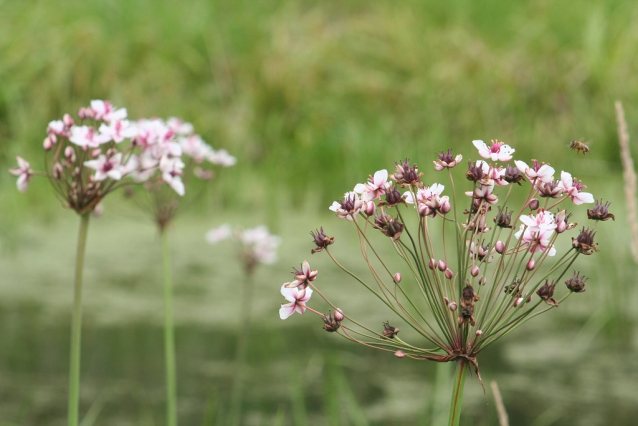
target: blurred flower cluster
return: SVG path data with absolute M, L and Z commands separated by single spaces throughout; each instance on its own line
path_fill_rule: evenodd
M 522 161 L 512 161 L 515 150 L 502 142 L 492 140 L 491 145 L 474 140 L 480 159 L 469 162 L 465 177 L 472 187 L 457 200 L 452 170 L 462 162 L 462 155 L 453 156 L 450 150 L 440 153 L 433 162 L 435 172 L 446 172 L 452 190 L 445 195 L 445 186 L 439 183 L 424 184 L 418 166 L 406 160 L 397 163 L 393 175 L 382 169 L 329 207 L 338 217 L 352 222 L 359 237 L 361 252 L 370 272 L 368 280 L 352 272 L 340 263 L 329 248 L 336 241 L 321 229 L 311 233 L 315 244 L 312 253 L 325 251 L 335 264 L 376 296 L 394 316 L 393 322 L 402 322 L 421 336 L 420 342 L 408 343 L 398 337 L 399 328 L 385 321 L 383 329 L 362 324 L 334 305 L 318 286 L 318 271 L 311 269 L 307 261 L 303 262 L 301 271 L 294 269 L 295 280 L 283 285 L 281 291 L 289 303 L 281 305 L 280 315 L 283 320 L 296 312 L 312 311 L 321 317 L 326 330 L 361 344 L 393 353 L 400 358 L 406 357 L 444 362 L 459 360 L 478 368 L 477 353 L 531 318 L 558 305 L 572 294 L 585 291 L 585 279 L 577 270 L 566 282 L 565 295 L 557 297 L 557 285 L 580 255 L 589 255 L 599 250 L 594 241 L 596 223 L 614 218 L 608 211 L 609 203 L 597 202 L 586 214 L 593 224 L 572 235 L 571 241 L 560 254 L 555 243 L 576 226 L 564 208 L 595 202 L 592 194 L 582 191 L 587 187 L 565 170 L 555 179 L 555 169 L 549 165 L 533 160 L 530 165 Z M 397 273 L 394 265 L 395 259 L 384 259 L 371 235 L 377 231 L 388 239 L 402 265 Z M 320 295 L 336 312 L 324 314 L 308 306 L 313 291 Z M 519 189 L 526 194 L 512 197 L 512 192 Z
M 262 225 L 254 228 L 244 229 L 238 228 L 234 230 L 227 223 L 217 228 L 209 230 L 206 235 L 206 240 L 211 244 L 216 244 L 221 241 L 231 238 L 240 244 L 239 256 L 247 274 L 251 276 L 258 264 L 274 264 L 277 260 L 277 249 L 281 242 L 281 237 L 270 234 L 267 227 Z
M 207 160 L 214 164 L 229 166 L 236 162 L 225 150 L 215 151 L 193 132 L 193 126 L 173 117 L 166 122 L 159 119 L 128 121 L 126 108 L 117 108 L 109 101 L 93 100 L 88 107 L 79 108 L 76 119 L 66 113 L 61 120 L 49 122 L 43 145 L 46 155 L 44 172 L 33 171 L 29 162 L 17 156 L 18 166 L 9 171 L 18 178 L 17 187 L 22 193 L 27 190 L 31 178 L 35 175 L 43 175 L 48 177 L 63 204 L 81 214 L 91 212 L 108 193 L 132 183 L 159 182 L 168 184 L 177 195 L 183 196 L 185 192 L 182 176 L 185 165 L 181 155 L 187 155 L 197 163 Z

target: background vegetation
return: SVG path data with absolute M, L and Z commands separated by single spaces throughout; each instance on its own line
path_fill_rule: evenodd
M 244 424 L 401 424 L 437 417 L 438 389 L 447 385 L 445 367 L 386 357 L 323 334 L 315 318 L 301 317 L 282 322 L 276 317 L 280 284 L 310 245 L 309 231 L 322 224 L 337 237 L 343 255 L 357 262 L 355 236 L 326 210 L 331 201 L 375 171 L 407 156 L 421 165 L 429 182 L 438 179 L 428 168 L 435 152 L 450 147 L 470 159 L 476 156 L 470 140 L 499 138 L 517 148 L 517 158 L 540 158 L 583 179 L 595 196 L 610 199 L 618 220 L 598 234 L 601 252 L 580 265 L 590 279 L 587 292 L 517 331 L 482 355 L 483 377 L 498 380 L 513 425 L 538 425 L 631 424 L 638 414 L 635 266 L 629 258 L 613 100 L 623 101 L 634 140 L 638 135 L 638 12 L 633 1 L 430 1 L 190 1 L 29 1 L 0 3 L 0 170 L 7 170 L 19 154 L 38 166 L 47 122 L 94 99 L 109 99 L 129 109 L 130 117 L 178 115 L 191 122 L 207 141 L 238 156 L 238 165 L 221 173 L 213 188 L 193 203 L 194 210 L 175 225 L 173 236 L 176 268 L 181 424 L 214 424 L 223 418 L 238 317 L 234 316 L 241 268 L 231 263 L 228 247 L 209 247 L 203 241 L 204 231 L 225 221 L 248 227 L 264 222 L 284 238 L 279 264 L 261 270 L 251 353 L 251 382 Z M 0 425 L 64 425 L 71 274 L 76 227 L 74 215 L 60 210 L 47 182 L 35 179 L 26 195 L 17 194 L 13 177 L 4 172 L 0 182 Z M 135 212 L 113 199 L 89 235 L 83 382 L 83 413 L 89 413 L 86 425 L 163 425 L 160 278 L 156 268 L 159 252 L 153 228 Z M 495 424 L 496 413 L 475 381 L 469 381 L 465 424 Z M 313 260 L 333 290 L 361 293 L 316 255 Z M 373 323 L 388 319 L 363 297 L 352 308 Z M 568 150 L 574 138 L 590 142 L 591 152 L 584 158 Z

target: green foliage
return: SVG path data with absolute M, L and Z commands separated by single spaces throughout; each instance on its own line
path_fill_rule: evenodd
M 272 185 L 297 192 L 310 189 L 325 202 L 338 198 L 351 182 L 362 181 L 368 174 L 408 155 L 426 166 L 436 151 L 446 147 L 466 147 L 469 140 L 497 138 L 512 144 L 523 157 L 537 154 L 540 145 L 548 159 L 568 153 L 567 144 L 574 139 L 592 140 L 599 159 L 616 162 L 612 101 L 617 98 L 630 101 L 638 95 L 637 67 L 638 21 L 632 1 L 586 2 L 438 2 L 434 1 L 370 2 L 236 1 L 142 2 L 5 1 L 0 7 L 0 165 L 7 168 L 17 153 L 29 158 L 37 165 L 46 124 L 66 111 L 73 110 L 95 98 L 107 98 L 128 107 L 132 117 L 178 115 L 190 120 L 209 142 L 238 156 L 240 161 L 223 189 L 227 197 L 234 179 L 258 181 L 262 190 Z

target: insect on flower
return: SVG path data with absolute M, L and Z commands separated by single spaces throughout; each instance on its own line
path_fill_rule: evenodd
M 582 150 L 584 156 L 590 150 L 588 146 L 585 144 L 579 141 L 574 140 L 570 143 L 569 147 L 577 152 L 577 156 Z

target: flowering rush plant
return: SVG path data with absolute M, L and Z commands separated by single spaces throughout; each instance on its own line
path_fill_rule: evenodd
M 77 426 L 79 419 L 79 396 L 81 321 L 81 299 L 84 256 L 90 213 L 99 211 L 100 203 L 106 195 L 120 188 L 137 183 L 145 183 L 147 192 L 155 194 L 154 212 L 161 229 L 172 217 L 176 203 L 170 201 L 185 195 L 185 187 L 182 178 L 185 166 L 182 156 L 188 157 L 188 164 L 199 164 L 206 160 L 211 163 L 226 166 L 234 164 L 235 160 L 223 150 L 215 151 L 194 134 L 192 125 L 175 118 L 165 121 L 158 119 L 128 121 L 126 108 L 117 108 L 109 101 L 93 100 L 88 107 L 80 108 L 75 118 L 66 113 L 61 120 L 50 121 L 43 144 L 45 152 L 45 171 L 32 171 L 30 163 L 21 157 L 17 157 L 18 167 L 10 169 L 10 173 L 16 176 L 18 191 L 25 192 L 33 175 L 47 176 L 64 207 L 74 210 L 80 215 L 80 228 L 78 236 L 70 358 L 68 425 Z M 168 386 L 168 424 L 176 425 L 174 365 L 174 357 L 167 353 Z M 166 311 L 167 325 L 167 351 L 172 348 L 172 309 L 169 305 Z M 204 178 L 212 177 L 211 173 L 195 167 L 194 172 Z M 165 278 L 171 274 L 168 262 L 164 262 Z M 170 281 L 167 281 L 166 300 L 170 299 Z M 166 242 L 164 251 L 168 259 L 168 246 Z
M 179 205 L 179 201 L 185 194 L 185 185 L 192 175 L 201 180 L 209 180 L 214 177 L 214 173 L 208 166 L 212 165 L 226 167 L 236 165 L 236 158 L 231 155 L 225 149 L 215 150 L 196 133 L 192 124 L 171 116 L 167 121 L 159 118 L 138 120 L 135 124 L 138 132 L 135 142 L 144 148 L 138 160 L 150 176 L 158 167 L 161 174 L 161 180 L 144 180 L 144 190 L 139 194 L 128 192 L 134 199 L 144 210 L 149 211 L 161 232 L 175 218 Z
M 245 229 L 237 228 L 233 230 L 227 223 L 207 232 L 206 237 L 207 242 L 213 245 L 230 238 L 239 244 L 240 248 L 238 257 L 244 267 L 245 279 L 243 283 L 241 306 L 239 307 L 241 322 L 237 342 L 234 377 L 229 407 L 229 424 L 238 426 L 241 422 L 243 393 L 246 359 L 251 326 L 254 282 L 253 278 L 258 264 L 274 264 L 277 260 L 277 249 L 281 242 L 281 237 L 269 233 L 267 226 L 258 226 L 254 228 Z
M 557 179 L 554 167 L 534 160 L 529 164 L 522 161 L 512 161 L 515 150 L 502 142 L 492 141 L 490 146 L 477 139 L 474 144 L 481 159 L 469 162 L 465 176 L 471 186 L 462 198 L 456 199 L 452 170 L 462 162 L 462 155 L 453 156 L 451 150 L 441 152 L 433 163 L 435 172 L 446 172 L 452 190 L 446 196 L 444 185 L 439 183 L 426 184 L 417 165 L 405 160 L 397 163 L 393 175 L 382 169 L 329 207 L 338 217 L 352 222 L 360 241 L 361 252 L 371 274 L 371 282 L 355 274 L 342 265 L 329 249 L 336 239 L 327 235 L 322 228 L 311 233 L 315 245 L 312 254 L 323 251 L 345 272 L 374 294 L 394 316 L 380 328 L 367 326 L 348 315 L 347 307 L 338 308 L 318 286 L 318 273 L 304 259 L 300 270 L 293 269 L 294 280 L 283 284 L 281 291 L 287 302 L 280 308 L 280 318 L 285 319 L 297 312 L 302 314 L 307 310 L 321 317 L 325 330 L 369 347 L 392 353 L 397 357 L 442 362 L 458 361 L 449 424 L 458 424 L 465 372 L 473 368 L 480 380 L 477 356 L 485 348 L 533 317 L 556 307 L 573 293 L 585 292 L 585 278 L 576 270 L 566 281 L 562 292 L 556 287 L 566 274 L 570 276 L 575 260 L 582 255 L 588 256 L 598 251 L 594 239 L 596 222 L 615 218 L 608 210 L 609 203 L 597 202 L 586 213 L 593 224 L 578 231 L 567 210 L 595 202 L 592 194 L 583 191 L 586 187 L 569 173 L 563 170 Z M 392 246 L 404 265 L 397 271 L 380 255 L 373 242 L 373 234 L 381 235 Z M 418 341 L 409 343 L 399 338 L 397 322 L 413 329 L 420 337 Z M 310 298 L 316 292 L 332 309 L 326 315 L 311 307 Z M 514 189 L 526 192 L 522 203 L 511 206 L 511 196 Z M 559 253 L 556 242 L 567 239 L 571 234 L 571 245 Z
M 17 183 L 19 191 L 25 192 L 33 175 L 42 175 L 48 177 L 63 205 L 81 214 L 92 212 L 107 194 L 130 183 L 140 183 L 155 179 L 161 179 L 172 187 L 178 194 L 183 195 L 181 149 L 172 139 L 172 134 L 168 131 L 150 138 L 144 127 L 128 120 L 126 108 L 118 108 L 108 101 L 92 100 L 89 107 L 79 108 L 77 120 L 67 113 L 63 118 L 49 123 L 43 145 L 46 155 L 44 172 L 32 170 L 29 162 L 17 156 L 18 166 L 9 171 L 18 178 Z

